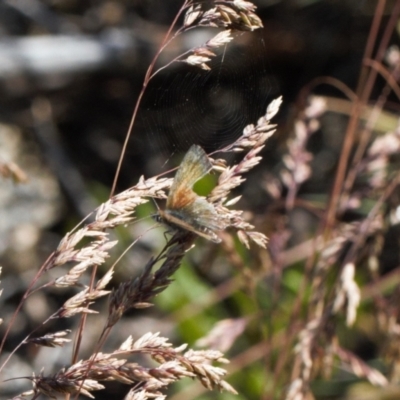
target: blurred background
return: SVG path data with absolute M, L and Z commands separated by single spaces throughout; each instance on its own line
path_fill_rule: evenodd
M 122 0 L 118 1 L 40 0 L 2 0 L 0 7 L 0 162 L 15 162 L 20 168 L 21 183 L 0 179 L 0 263 L 3 267 L 1 304 L 2 318 L 7 320 L 35 272 L 68 231 L 108 197 L 134 106 L 146 71 L 182 2 L 177 0 Z M 253 171 L 238 192 L 244 196 L 238 208 L 246 210 L 260 231 L 270 236 L 280 222 L 272 217 L 280 208 L 266 188 L 265 177 L 279 170 L 294 120 L 304 105 L 304 92 L 331 98 L 323 132 L 308 144 L 315 153 L 313 178 L 302 188 L 302 195 L 329 193 L 340 152 L 350 107 L 339 90 L 331 85 L 317 85 L 315 79 L 329 75 L 354 90 L 360 74 L 361 63 L 377 2 L 345 0 L 256 0 L 257 10 L 265 29 L 239 34 L 213 61 L 209 73 L 177 62 L 159 73 L 151 82 L 144 96 L 118 181 L 117 192 L 133 186 L 141 175 L 153 176 L 178 165 L 184 152 L 195 142 L 211 153 L 238 138 L 247 124 L 256 122 L 272 99 L 282 95 L 284 104 L 277 118 L 278 132 L 267 143 L 261 164 Z M 254 316 L 274 303 L 277 299 L 255 300 L 260 289 L 269 290 L 274 284 L 264 279 L 260 288 L 256 287 L 257 276 L 270 267 L 268 253 L 247 252 L 239 265 L 209 244 L 200 242 L 178 273 L 176 281 L 162 296 L 156 308 L 131 315 L 108 345 L 115 348 L 129 333 L 136 337 L 148 331 L 160 331 L 176 344 L 188 341 L 191 345 L 221 319 L 250 316 L 249 327 L 228 353 L 228 358 L 234 358 L 233 371 L 242 369 L 242 375 L 236 374 L 232 381 L 243 399 L 273 398 L 265 388 L 272 361 L 262 358 L 264 342 Z M 11 349 L 58 305 L 72 294 L 53 290 L 46 294 L 38 293 L 20 313 L 6 350 Z M 47 374 L 68 363 L 67 348 L 48 353 L 29 346 L 25 350 L 8 377 L 36 373 L 45 365 Z M 141 268 L 154 250 L 154 239 L 161 246 L 164 237 L 161 232 L 144 239 L 136 253 L 127 256 L 116 273 L 116 281 L 127 279 Z M 210 31 L 198 29 L 179 37 L 164 51 L 156 66 L 161 67 L 178 55 L 210 38 Z M 293 230 L 290 240 L 293 245 L 299 243 L 315 229 L 315 216 L 295 209 L 289 218 Z M 375 344 L 368 336 L 355 334 L 349 340 L 360 356 L 374 357 Z M 395 96 L 390 95 L 387 106 L 390 112 L 382 122 L 381 131 L 396 128 L 400 106 Z M 316 387 L 316 398 L 341 398 L 345 392 L 344 385 Z M 217 397 L 190 386 L 186 391 L 178 387 L 173 398 Z M 84 341 L 82 356 L 102 326 L 100 321 L 93 323 Z M 387 0 L 378 38 L 385 27 L 395 3 Z M 4 397 L 27 388 L 17 381 L 3 392 Z M 371 97 L 377 98 L 385 80 L 378 78 Z M 129 244 L 131 236 L 120 231 L 121 247 Z M 131 235 L 140 232 L 146 221 L 129 229 Z M 154 206 L 142 208 L 140 216 L 150 215 Z M 396 30 L 389 44 L 399 44 L 399 34 Z M 297 282 L 299 271 L 293 270 L 289 282 Z M 388 264 L 397 264 L 397 255 L 388 257 Z M 110 387 L 110 393 L 120 396 L 119 388 Z M 254 273 L 252 277 L 242 270 L 243 265 Z M 294 296 L 289 287 L 286 300 Z M 62 321 L 66 328 L 75 321 Z M 213 184 L 206 181 L 204 191 Z

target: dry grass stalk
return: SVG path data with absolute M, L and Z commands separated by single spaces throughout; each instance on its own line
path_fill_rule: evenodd
M 322 359 L 328 353 L 323 350 L 335 345 L 332 326 L 335 314 L 344 314 L 347 326 L 354 325 L 356 319 L 358 306 L 360 302 L 360 290 L 354 279 L 356 261 L 360 258 L 360 250 L 357 245 L 359 238 L 377 234 L 382 227 L 380 214 L 377 218 L 359 223 L 348 224 L 342 225 L 342 229 L 337 231 L 332 239 L 321 252 L 310 282 L 312 295 L 309 305 L 309 321 L 306 326 L 298 335 L 298 343 L 296 347 L 296 376 L 293 380 L 285 399 L 303 399 L 309 391 L 309 385 L 313 377 L 318 374 L 318 370 L 323 363 Z M 376 385 L 384 384 L 380 373 L 366 365 L 360 370 L 361 359 L 356 363 L 357 357 L 350 352 L 346 352 L 348 363 L 351 358 L 350 367 L 355 375 L 366 378 Z M 332 284 L 327 285 L 333 268 L 341 273 L 336 273 L 335 279 Z
M 322 366 L 330 363 L 332 371 L 333 359 L 339 357 L 356 376 L 365 378 L 375 385 L 388 385 L 388 379 L 378 371 L 370 367 L 348 350 L 337 351 L 336 327 L 340 326 L 342 315 L 347 326 L 355 325 L 361 297 L 360 289 L 355 279 L 356 271 L 364 266 L 366 254 L 371 275 L 375 280 L 379 270 L 379 253 L 382 249 L 382 235 L 387 219 L 387 199 L 391 197 L 399 185 L 400 177 L 398 173 L 391 173 L 392 159 L 399 151 L 398 129 L 372 140 L 363 157 L 350 172 L 357 177 L 356 186 L 342 197 L 337 214 L 359 211 L 365 199 L 375 200 L 375 205 L 361 220 L 350 223 L 336 222 L 330 229 L 322 249 L 317 255 L 313 254 L 307 262 L 304 287 L 308 289 L 311 297 L 307 299 L 307 313 L 306 320 L 301 322 L 303 328 L 298 329 L 291 383 L 286 393 L 286 399 L 295 400 L 305 399 L 311 394 L 310 383 L 315 377 L 322 374 Z M 319 124 L 307 118 L 309 107 L 294 125 L 295 138 L 289 141 L 289 155 L 284 159 L 286 170 L 281 177 L 288 190 L 285 207 L 290 210 L 294 204 L 299 186 L 309 178 L 312 171 L 309 164 L 313 157 L 305 150 L 310 135 Z M 375 299 L 379 312 L 377 316 L 380 321 L 389 321 L 393 312 L 384 296 L 376 295 Z M 267 187 L 277 199 L 282 193 L 281 188 L 276 185 Z M 325 107 L 315 107 L 315 115 L 319 116 Z M 393 345 L 398 344 L 398 335 L 393 335 Z M 294 313 L 298 325 L 300 315 Z M 298 298 L 305 299 L 301 293 Z M 398 359 L 398 354 L 391 360 Z M 382 324 L 377 321 L 377 326 Z
M 79 278 L 90 266 L 103 264 L 108 256 L 108 252 L 117 242 L 108 240 L 108 235 L 103 231 L 134 221 L 133 214 L 136 206 L 147 201 L 147 197 L 158 198 L 166 198 L 165 190 L 170 187 L 172 180 L 152 178 L 147 180 L 142 180 L 134 187 L 115 196 L 99 207 L 94 222 L 67 236 L 46 263 L 45 270 L 59 266 L 67 262 L 80 261 L 67 274 L 54 282 L 58 286 L 68 286 L 76 284 Z M 280 98 L 269 105 L 265 116 L 260 118 L 256 126 L 250 125 L 244 129 L 243 136 L 223 151 L 249 151 L 238 165 L 225 168 L 219 178 L 217 185 L 208 197 L 209 202 L 214 203 L 219 215 L 227 221 L 227 226 L 235 229 L 238 233 L 240 240 L 249 246 L 248 238 L 264 248 L 266 244 L 266 238 L 262 233 L 252 231 L 253 226 L 242 219 L 242 211 L 229 209 L 225 206 L 233 203 L 226 200 L 231 190 L 244 182 L 243 174 L 258 164 L 261 158 L 258 154 L 262 149 L 266 140 L 275 132 L 275 126 L 270 124 L 270 120 L 277 112 L 281 103 Z M 147 301 L 170 284 L 170 276 L 174 273 L 186 251 L 192 246 L 194 236 L 186 232 L 178 232 L 167 244 L 165 248 L 156 258 L 149 261 L 141 276 L 123 284 L 112 292 L 108 327 L 112 326 L 129 308 L 142 308 L 147 306 Z M 112 269 L 96 285 L 91 292 L 87 288 L 66 302 L 56 315 L 60 317 L 67 317 L 79 312 L 92 312 L 87 308 L 81 306 L 109 293 L 103 289 L 112 277 Z M 80 249 L 75 248 L 83 238 L 96 240 Z M 160 260 L 164 260 L 159 270 L 154 275 L 150 272 Z
M 134 221 L 135 207 L 147 201 L 149 197 L 160 199 L 166 197 L 165 190 L 170 187 L 173 180 L 152 178 L 147 180 L 141 179 L 136 186 L 115 196 L 98 208 L 94 221 L 67 235 L 46 262 L 41 271 L 46 271 L 71 262 L 77 263 L 68 273 L 53 282 L 55 286 L 64 287 L 76 285 L 81 277 L 88 268 L 104 263 L 116 242 L 109 240 L 109 236 L 105 231 Z M 242 211 L 226 208 L 237 201 L 227 201 L 230 191 L 245 180 L 242 175 L 258 164 L 261 158 L 258 154 L 262 149 L 266 140 L 275 132 L 275 126 L 270 124 L 270 120 L 277 112 L 281 103 L 280 98 L 269 105 L 265 116 L 259 119 L 258 124 L 246 127 L 242 137 L 223 151 L 247 152 L 239 164 L 224 168 L 219 178 L 218 183 L 208 198 L 215 206 L 222 218 L 229 222 L 227 225 L 237 231 L 239 238 L 245 245 L 249 246 L 248 238 L 264 248 L 267 239 L 263 234 L 253 231 L 253 227 L 242 218 Z M 157 257 L 151 259 L 144 268 L 141 275 L 123 283 L 111 293 L 108 319 L 103 332 L 109 332 L 127 310 L 134 308 L 144 308 L 151 305 L 150 300 L 170 284 L 173 273 L 177 270 L 184 255 L 192 246 L 195 236 L 187 231 L 177 231 Z M 158 357 L 164 357 L 167 361 L 158 369 L 145 374 L 149 381 L 140 386 L 141 396 L 153 397 L 155 391 L 184 376 L 196 377 L 207 388 L 234 391 L 226 382 L 219 378 L 226 372 L 205 363 L 213 360 L 222 362 L 221 353 L 208 351 L 202 352 L 188 352 L 183 356 L 173 356 L 165 350 L 154 353 Z M 42 375 L 33 379 L 35 390 L 45 394 L 67 393 L 74 394 L 82 387 L 82 393 L 87 395 L 93 390 L 98 390 L 102 388 L 98 381 L 113 379 L 121 381 L 121 370 L 115 371 L 115 362 L 120 368 L 120 361 L 116 361 L 110 357 L 120 355 L 120 350 L 109 355 L 98 353 L 95 358 L 74 365 L 64 371 L 50 377 Z M 89 306 L 102 296 L 109 295 L 110 291 L 105 289 L 112 279 L 114 266 L 90 289 L 86 288 L 65 302 L 63 306 L 54 314 L 52 318 L 65 318 L 81 313 L 95 313 Z M 42 345 L 59 345 L 61 340 L 51 335 L 36 339 L 36 343 Z M 152 352 L 142 348 L 136 349 L 131 352 Z M 144 373 L 142 367 L 136 365 L 135 370 Z M 153 273 L 154 267 L 161 262 L 161 266 Z M 163 375 L 169 376 L 167 380 L 159 378 Z M 123 363 L 125 370 L 131 364 Z M 89 243 L 81 246 L 83 239 Z M 134 374 L 130 371 L 130 380 Z M 102 375 L 99 369 L 100 360 Z M 221 165 L 215 169 L 221 170 Z
M 286 208 L 289 210 L 293 208 L 296 196 L 301 185 L 309 179 L 311 175 L 311 168 L 310 163 L 313 158 L 312 154 L 306 150 L 307 143 L 312 135 L 316 132 L 319 127 L 318 118 L 325 112 L 326 108 L 325 102 L 320 97 L 311 97 L 309 106 L 304 111 L 303 118 L 297 119 L 294 125 L 294 135 L 287 141 L 288 152 L 283 158 L 284 168 L 281 172 L 282 183 L 288 188 L 288 193 L 286 197 Z
M 333 307 L 333 312 L 335 313 L 339 312 L 343 308 L 345 308 L 346 316 L 346 324 L 349 326 L 353 325 L 355 321 L 357 313 L 357 309 L 360 303 L 360 291 L 359 287 L 355 281 L 355 265 L 352 263 L 347 263 L 344 267 L 341 273 L 339 285 L 336 288 L 336 292 Z
M 208 70 L 212 69 L 206 64 L 216 55 L 213 50 L 229 43 L 233 38 L 231 35 L 231 29 L 238 31 L 254 30 L 263 27 L 262 23 L 258 16 L 253 12 L 256 8 L 255 5 L 249 2 L 233 0 L 225 2 L 225 4 L 219 4 L 207 10 L 202 9 L 204 5 L 201 4 L 191 5 L 185 15 L 183 30 L 187 30 L 194 26 L 231 28 L 219 33 L 201 46 L 194 49 L 187 53 L 194 53 L 186 57 L 186 53 L 176 58 L 174 61 L 184 62 L 191 65 L 200 67 L 201 69 Z
M 209 363 L 213 362 L 226 363 L 227 361 L 220 352 L 213 350 L 199 351 L 189 350 L 182 354 L 186 348 L 185 344 L 177 348 L 173 348 L 166 338 L 161 337 L 157 334 L 148 333 L 135 341 L 130 337 L 116 350 L 112 353 L 99 353 L 87 360 L 80 361 L 50 377 L 42 375 L 32 378 L 35 392 L 44 394 L 50 397 L 54 397 L 60 394 L 76 394 L 80 392 L 85 395 L 92 398 L 91 392 L 103 389 L 103 385 L 98 382 L 114 381 L 127 385 L 134 386 L 130 393 L 130 398 L 151 398 L 163 396 L 161 391 L 174 382 L 186 377 L 196 379 L 209 390 L 217 389 L 227 391 L 234 394 L 237 392 L 222 378 L 226 375 L 226 371 Z M 135 363 L 129 362 L 127 358 L 120 358 L 134 355 L 135 354 L 149 355 L 160 366 L 153 368 L 148 368 Z
M 218 184 L 207 197 L 210 202 L 214 203 L 218 214 L 229 222 L 228 226 L 230 226 L 237 230 L 239 239 L 249 248 L 249 238 L 263 248 L 266 246 L 267 239 L 262 233 L 251 231 L 254 227 L 243 220 L 241 216 L 242 212 L 229 210 L 226 206 L 234 204 L 234 203 L 227 201 L 227 197 L 232 189 L 240 185 L 244 180 L 242 174 L 248 171 L 259 163 L 261 158 L 258 154 L 263 149 L 265 141 L 273 135 L 276 126 L 271 124 L 270 121 L 277 113 L 282 102 L 281 97 L 271 102 L 267 109 L 266 114 L 258 120 L 257 125 L 249 125 L 245 128 L 241 137 L 231 145 L 224 149 L 224 151 L 237 152 L 248 151 L 239 164 L 224 169 L 218 180 Z M 221 169 L 218 165 L 217 169 Z
M 109 314 L 107 324 L 107 328 L 114 326 L 119 320 L 125 312 L 132 308 L 142 309 L 152 305 L 148 301 L 165 289 L 171 282 L 171 277 L 175 271 L 179 268 L 181 261 L 186 252 L 192 245 L 194 238 L 192 234 L 184 232 L 177 232 L 168 242 L 166 246 L 158 256 L 149 260 L 141 275 L 127 282 L 122 283 L 118 288 L 113 291 L 110 297 Z M 160 268 L 154 274 L 152 270 L 160 260 L 164 260 Z
M 102 353 L 96 348 L 91 358 L 75 363 L 51 376 L 41 374 L 32 378 L 34 399 L 41 393 L 52 398 L 60 394 L 76 395 L 80 393 L 93 398 L 91 392 L 104 388 L 99 382 L 113 380 L 134 386 L 128 398 L 164 398 L 161 391 L 171 383 L 185 377 L 197 379 L 208 389 L 225 390 L 235 394 L 234 389 L 222 379 L 226 372 L 220 368 L 212 366 L 212 362 L 227 362 L 219 351 L 207 350 L 199 352 L 191 350 L 181 354 L 185 346 L 173 349 L 166 339 L 148 333 L 135 342 L 130 338 L 117 350 L 108 354 Z M 21 305 L 35 289 L 36 283 L 50 270 L 72 264 L 66 274 L 44 285 L 62 288 L 82 286 L 81 279 L 89 270 L 95 271 L 106 262 L 117 241 L 110 239 L 109 231 L 133 222 L 136 207 L 151 198 L 164 199 L 173 179 L 155 177 L 145 180 L 141 178 L 137 185 L 112 197 L 98 208 L 94 215 L 94 222 L 82 224 L 66 235 L 41 268 L 25 295 Z M 189 0 L 185 0 L 164 41 L 149 68 L 132 119 L 132 126 L 145 88 L 154 75 L 173 62 L 184 62 L 206 69 L 211 68 L 206 64 L 216 55 L 215 50 L 233 40 L 232 29 L 252 31 L 263 26 L 255 11 L 256 7 L 250 2 L 238 0 L 202 4 Z M 171 276 L 179 268 L 182 258 L 192 246 L 195 236 L 185 231 L 177 231 L 158 256 L 148 261 L 140 275 L 112 290 L 107 289 L 114 273 L 113 265 L 101 279 L 94 278 L 91 284 L 66 301 L 61 308 L 48 319 L 72 317 L 77 314 L 90 314 L 95 313 L 91 306 L 101 297 L 110 296 L 109 313 L 101 338 L 101 344 L 126 311 L 132 308 L 144 308 L 150 306 L 151 299 L 171 284 Z M 230 191 L 244 181 L 243 174 L 258 164 L 261 158 L 258 154 L 262 150 L 264 143 L 275 131 L 269 120 L 278 112 L 281 99 L 272 103 L 265 116 L 260 119 L 256 126 L 248 126 L 241 137 L 224 151 L 246 151 L 244 158 L 238 165 L 224 169 L 216 187 L 207 200 L 215 204 L 228 226 L 236 230 L 242 242 L 249 246 L 249 239 L 265 248 L 266 238 L 263 234 L 253 231 L 253 227 L 243 219 L 241 211 L 228 209 L 236 201 L 226 201 Z M 224 27 L 222 31 L 202 45 L 179 56 L 154 73 L 155 61 L 166 46 L 178 35 L 196 27 Z M 28 337 L 22 342 L 52 347 L 62 345 L 69 340 L 64 338 L 66 330 L 34 338 Z M 157 368 L 147 368 L 119 357 L 123 355 L 133 355 L 138 353 L 148 354 L 161 365 Z M 183 26 L 172 34 L 178 17 L 186 10 Z M 130 136 L 131 126 L 126 139 L 126 144 Z M 216 161 L 215 170 L 219 169 Z
M 347 368 L 349 370 L 355 375 L 362 378 L 366 378 L 371 384 L 378 386 L 384 386 L 389 383 L 386 377 L 380 372 L 376 369 L 371 367 L 358 357 L 352 353 L 344 349 L 337 345 L 334 350 L 337 356 Z
M 146 201 L 148 197 L 165 198 L 165 191 L 172 183 L 172 179 L 158 179 L 154 178 L 140 181 L 136 186 L 114 197 L 99 207 L 95 217 L 95 221 L 66 236 L 56 251 L 47 261 L 45 270 L 61 265 L 66 262 L 78 261 L 77 265 L 71 268 L 70 272 L 55 282 L 59 286 L 67 286 L 76 283 L 85 270 L 96 263 L 104 262 L 115 243 L 108 241 L 108 235 L 103 231 L 134 221 L 133 214 L 136 206 Z M 178 268 L 184 255 L 192 246 L 195 236 L 187 231 L 177 231 L 158 256 L 149 260 L 141 275 L 123 283 L 111 292 L 108 319 L 103 332 L 109 331 L 130 308 L 144 308 L 151 305 L 150 300 L 171 284 L 171 277 Z M 218 183 L 207 200 L 214 203 L 220 215 L 229 222 L 229 226 L 237 231 L 240 239 L 248 246 L 247 238 L 264 247 L 266 243 L 265 235 L 253 231 L 253 226 L 243 220 L 241 211 L 228 209 L 229 202 L 227 198 L 231 190 L 244 181 L 243 174 L 258 164 L 261 158 L 259 154 L 265 142 L 275 132 L 275 126 L 270 124 L 270 120 L 277 112 L 281 103 L 280 98 L 269 105 L 265 116 L 260 118 L 256 126 L 251 125 L 245 128 L 243 136 L 223 151 L 248 151 L 241 162 L 235 166 L 225 168 L 219 178 Z M 43 375 L 35 379 L 36 389 L 42 392 L 49 391 L 53 384 L 54 392 L 70 390 L 71 395 L 87 379 L 94 380 L 99 373 L 96 369 L 99 359 L 95 358 L 79 365 L 79 370 L 83 373 L 71 382 L 68 378 L 72 367 L 48 379 Z M 85 289 L 67 301 L 54 317 L 69 317 L 78 313 L 94 313 L 88 306 L 98 298 L 110 294 L 105 288 L 113 276 L 113 267 L 105 276 L 97 282 L 93 290 Z M 216 354 L 216 360 L 221 361 L 221 353 L 206 353 L 189 352 L 179 361 L 209 389 L 215 388 L 234 391 L 227 383 L 218 379 L 223 370 L 210 366 L 197 365 L 195 359 L 204 357 L 210 361 L 211 354 Z M 79 249 L 75 249 L 83 238 L 94 238 L 93 242 Z M 96 245 L 102 249 L 99 257 L 96 252 Z M 157 271 L 153 272 L 154 267 L 161 261 L 161 265 Z M 104 363 L 112 356 L 108 356 L 102 359 Z M 152 382 L 149 387 L 155 387 Z M 83 372 L 87 373 L 86 379 Z M 86 386 L 85 391 L 90 391 Z
M 57 347 L 57 346 L 61 347 L 65 345 L 67 343 L 71 341 L 72 340 L 63 337 L 71 333 L 71 330 L 67 329 L 67 330 L 47 334 L 43 336 L 29 339 L 27 342 L 37 344 L 35 345 L 50 347 Z

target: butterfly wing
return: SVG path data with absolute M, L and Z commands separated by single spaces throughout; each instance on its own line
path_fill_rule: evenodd
M 181 209 L 173 210 L 170 209 L 165 211 L 167 221 L 179 227 L 195 233 L 200 236 L 217 243 L 221 241 L 214 231 L 220 231 L 225 229 L 230 223 L 225 219 L 218 215 L 213 205 L 211 204 L 203 197 L 198 196 L 194 201 Z
M 200 227 L 206 227 L 212 230 L 224 230 L 230 224 L 222 216 L 217 213 L 213 205 L 208 202 L 206 198 L 198 196 L 195 201 L 192 207 L 182 209 L 186 214 L 190 215 L 194 225 Z
M 205 152 L 199 145 L 192 145 L 182 161 L 180 166 L 176 174 L 167 199 L 166 208 L 172 210 L 177 209 L 181 209 L 195 201 L 198 196 L 193 192 L 192 188 L 195 182 L 197 181 L 207 174 L 211 170 L 212 165 Z
M 211 169 L 212 165 L 203 149 L 197 145 L 193 145 L 186 154 L 176 174 L 168 196 L 165 211 L 160 211 L 161 217 L 169 224 L 179 228 L 187 230 L 214 242 L 219 243 L 221 240 L 214 231 L 225 229 L 228 225 L 217 213 L 213 205 L 211 204 L 203 197 L 198 196 L 192 189 L 194 183 L 208 173 Z

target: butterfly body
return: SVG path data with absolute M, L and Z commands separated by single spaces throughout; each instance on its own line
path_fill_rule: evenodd
M 202 148 L 197 145 L 192 145 L 186 154 L 176 174 L 167 199 L 165 210 L 159 210 L 158 214 L 160 219 L 172 227 L 189 231 L 217 243 L 221 241 L 215 232 L 216 231 L 225 229 L 227 225 L 218 215 L 213 205 L 208 202 L 205 198 L 197 195 L 192 188 L 194 184 L 211 170 L 212 165 L 208 157 Z

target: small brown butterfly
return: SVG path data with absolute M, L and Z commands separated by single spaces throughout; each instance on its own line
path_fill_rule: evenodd
M 199 145 L 192 145 L 184 157 L 176 174 L 167 199 L 165 210 L 159 210 L 158 215 L 159 219 L 171 226 L 175 228 L 186 230 L 217 243 L 222 242 L 215 232 L 226 228 L 227 224 L 217 213 L 213 205 L 208 202 L 205 198 L 197 195 L 192 189 L 193 185 L 204 176 L 212 169 L 212 165 L 205 151 Z

